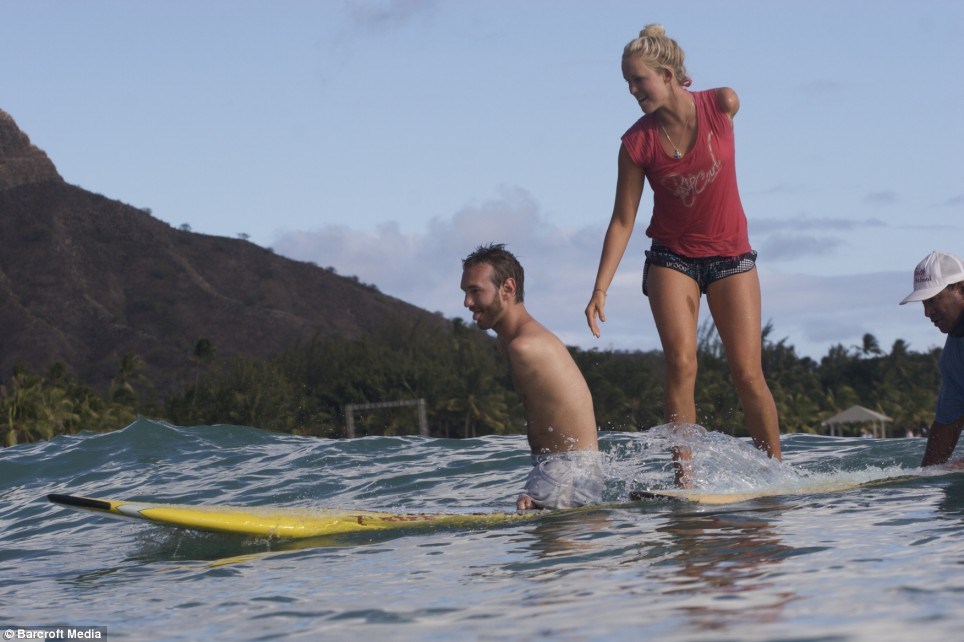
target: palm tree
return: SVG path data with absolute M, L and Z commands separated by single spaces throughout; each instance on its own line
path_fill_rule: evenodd
M 137 397 L 133 383 L 142 381 L 143 377 L 139 372 L 144 366 L 143 359 L 138 355 L 127 351 L 120 360 L 118 368 L 118 376 L 111 382 L 110 391 L 110 399 L 116 402 L 136 405 Z
M 869 333 L 865 333 L 862 338 L 862 345 L 860 349 L 864 356 L 872 355 L 877 356 L 881 355 L 883 353 L 875 336 Z
M 35 418 L 42 403 L 42 380 L 38 377 L 21 368 L 17 368 L 12 378 L 9 390 L 4 388 L 1 402 L 8 429 L 5 438 L 6 445 L 15 445 L 20 442 L 30 442 L 35 440 L 36 436 L 27 428 L 29 420 Z

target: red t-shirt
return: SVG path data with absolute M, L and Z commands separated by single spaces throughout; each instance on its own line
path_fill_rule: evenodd
M 659 141 L 660 130 L 654 114 L 643 115 L 623 136 L 622 141 L 632 161 L 643 169 L 654 192 L 653 216 L 645 233 L 655 241 L 686 257 L 737 256 L 750 251 L 746 218 L 740 199 L 736 180 L 734 130 L 732 121 L 718 106 L 716 89 L 691 93 L 695 106 L 695 116 L 698 138 L 691 152 L 678 159 L 666 153 Z

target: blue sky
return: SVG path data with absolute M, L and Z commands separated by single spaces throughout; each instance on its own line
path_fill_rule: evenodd
M 602 339 L 592 338 L 583 318 L 612 204 L 619 136 L 642 114 L 621 80 L 621 48 L 648 23 L 659 22 L 685 48 L 694 90 L 729 85 L 742 97 L 737 127 L 738 176 L 763 287 L 763 318 L 801 354 L 819 358 L 837 343 L 850 347 L 872 332 L 886 351 L 900 337 L 918 351 L 942 344 L 944 337 L 923 317 L 920 305 L 896 306 L 911 289 L 914 265 L 933 249 L 964 255 L 964 83 L 959 66 L 964 57 L 964 4 L 956 0 L 849 0 L 646 3 L 636 1 L 301 0 L 109 1 L 0 0 L 0 104 L 72 184 L 151 211 L 164 222 L 223 237 L 242 234 L 282 255 L 335 268 L 426 309 L 465 319 L 459 287 L 460 259 L 481 242 L 506 242 L 527 268 L 527 307 L 569 344 L 604 349 L 655 349 L 660 346 L 639 284 L 651 201 L 647 188 L 633 240 L 611 289 Z

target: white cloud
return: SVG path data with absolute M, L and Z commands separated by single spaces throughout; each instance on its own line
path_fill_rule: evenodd
M 837 217 L 814 217 L 807 215 L 799 215 L 792 218 L 753 218 L 750 222 L 750 232 L 754 241 L 753 245 L 768 262 L 790 261 L 810 257 L 824 257 L 836 255 L 839 249 L 849 246 L 848 234 L 874 228 L 878 229 L 890 227 L 878 218 L 870 218 L 861 220 Z
M 839 231 L 851 231 L 869 227 L 874 228 L 887 227 L 886 223 L 877 218 L 857 219 L 830 217 L 816 217 L 803 214 L 792 218 L 774 218 L 754 217 L 751 222 L 754 234 L 784 231 L 788 230 L 797 232 L 802 230 Z
M 947 199 L 938 206 L 943 207 L 959 208 L 964 206 L 964 194 L 960 194 Z
M 773 234 L 765 237 L 762 242 L 757 243 L 758 251 L 769 260 L 775 261 L 796 259 L 808 256 L 830 255 L 845 242 L 840 239 L 800 234 Z
M 866 204 L 876 206 L 888 206 L 896 204 L 899 202 L 899 197 L 896 192 L 888 190 L 870 192 L 864 196 L 863 201 Z
M 847 347 L 860 344 L 863 334 L 873 334 L 886 352 L 898 337 L 908 342 L 913 350 L 922 351 L 944 343 L 944 338 L 923 316 L 918 305 L 898 306 L 899 301 L 912 289 L 912 266 L 905 271 L 823 276 L 761 272 L 761 285 L 763 292 L 763 318 L 774 320 L 776 338 L 788 337 L 788 343 L 796 347 L 798 353 L 815 357 L 824 356 L 829 347 L 839 343 Z
M 362 2 L 353 2 L 348 5 L 350 23 L 355 27 L 364 31 L 375 32 L 389 31 L 408 23 L 415 18 L 435 12 L 437 3 L 433 0 L 390 0 L 379 2 L 368 1 Z
M 355 230 L 343 225 L 282 233 L 272 245 L 279 254 L 335 268 L 341 275 L 353 275 L 386 293 L 433 312 L 468 320 L 459 286 L 461 259 L 482 243 L 501 242 L 517 255 L 526 271 L 526 302 L 530 312 L 568 344 L 588 349 L 649 350 L 660 348 L 648 304 L 641 292 L 641 274 L 647 240 L 639 224 L 608 295 L 606 323 L 598 340 L 589 333 L 583 311 L 593 288 L 606 222 L 577 229 L 554 224 L 526 190 L 509 186 L 490 199 L 468 205 L 450 217 L 434 217 L 423 231 L 405 232 L 397 222 L 384 223 L 373 231 Z M 793 239 L 774 234 L 762 244 L 768 260 L 760 265 L 763 294 L 763 322 L 773 321 L 775 339 L 787 338 L 800 354 L 820 359 L 832 344 L 857 345 L 864 333 L 874 334 L 886 349 L 899 337 L 909 342 L 914 350 L 923 350 L 943 342 L 943 337 L 917 312 L 896 305 L 911 287 L 911 266 L 905 272 L 883 272 L 829 276 L 771 272 L 769 258 L 794 252 L 816 254 L 839 245 L 842 241 L 801 235 Z M 872 220 L 852 223 L 857 226 L 880 224 Z M 823 227 L 833 227 L 833 221 L 823 221 Z M 704 303 L 701 318 L 707 314 Z

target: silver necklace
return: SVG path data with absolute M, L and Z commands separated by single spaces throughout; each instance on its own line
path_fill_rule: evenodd
M 673 155 L 675 159 L 682 158 L 683 154 L 676 145 L 670 137 L 667 131 L 661 122 L 660 126 L 666 138 L 670 143 L 674 150 L 674 154 Z M 686 125 L 684 124 L 683 132 L 685 136 L 685 131 Z
M 670 137 L 667 131 L 661 122 L 658 121 L 661 128 L 666 138 L 670 144 L 673 148 L 674 152 L 673 156 L 675 159 L 679 159 L 683 157 L 683 154 Z M 685 136 L 685 132 L 689 122 L 689 117 L 686 118 L 688 119 L 684 122 L 684 126 L 682 131 L 682 135 Z M 695 103 L 694 106 L 694 112 L 695 110 Z

